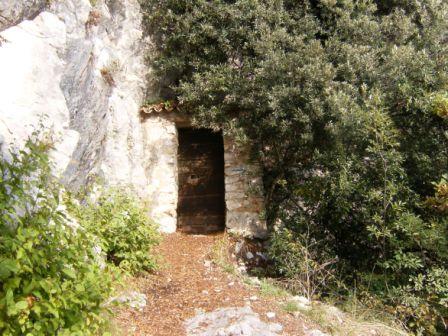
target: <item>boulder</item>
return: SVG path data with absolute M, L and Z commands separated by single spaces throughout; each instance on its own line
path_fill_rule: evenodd
M 188 336 L 273 336 L 279 335 L 282 330 L 282 326 L 275 323 L 266 323 L 260 320 L 259 315 L 248 306 L 241 308 L 221 308 L 209 313 L 201 312 L 194 317 L 185 322 L 186 331 Z

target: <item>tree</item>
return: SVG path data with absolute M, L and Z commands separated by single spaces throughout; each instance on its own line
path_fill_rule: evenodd
M 157 49 L 151 60 L 159 81 L 161 99 L 177 99 L 182 112 L 190 114 L 197 125 L 219 127 L 230 133 L 242 134 L 252 146 L 254 156 L 262 165 L 269 224 L 281 222 L 287 231 L 303 234 L 304 222 L 312 224 L 312 233 L 318 241 L 323 241 L 349 270 L 346 281 L 362 282 L 366 275 L 374 275 L 377 280 L 372 290 L 390 303 L 397 297 L 390 298 L 388 288 L 409 292 L 408 284 L 421 276 L 429 278 L 433 275 L 447 288 L 448 284 L 444 271 L 430 274 L 432 267 L 447 268 L 447 216 L 424 204 L 426 199 L 434 195 L 433 181 L 439 181 L 448 170 L 448 125 L 446 120 L 448 77 L 448 48 L 446 32 L 448 28 L 448 4 L 443 0 L 375 1 L 332 0 L 310 1 L 252 0 L 226 1 L 222 0 L 164 1 L 140 0 L 147 14 L 145 22 Z M 416 295 L 430 307 L 429 312 L 413 317 L 412 303 L 401 301 L 403 317 L 419 321 L 415 328 L 443 328 L 441 316 L 446 313 L 447 306 L 424 299 L 433 295 L 441 299 L 446 293 L 441 291 L 427 295 L 415 290 Z

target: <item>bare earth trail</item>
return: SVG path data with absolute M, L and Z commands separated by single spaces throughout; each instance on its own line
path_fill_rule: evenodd
M 220 235 L 188 235 L 176 233 L 164 236 L 164 240 L 157 250 L 164 260 L 161 268 L 158 272 L 139 279 L 136 285 L 139 291 L 147 295 L 147 305 L 142 311 L 138 311 L 129 309 L 121 311 L 116 318 L 116 322 L 124 335 L 165 336 L 163 335 L 178 336 L 186 335 L 184 322 L 195 315 L 200 311 L 211 312 L 218 308 L 235 307 L 244 307 L 249 304 L 253 311 L 259 314 L 262 321 L 269 323 L 280 323 L 283 327 L 282 335 L 298 336 L 303 334 L 303 321 L 281 310 L 275 298 L 266 298 L 261 296 L 258 289 L 244 284 L 240 278 L 225 272 L 211 262 L 209 256 L 214 244 L 224 236 Z M 275 318 L 267 318 L 267 312 L 275 312 Z

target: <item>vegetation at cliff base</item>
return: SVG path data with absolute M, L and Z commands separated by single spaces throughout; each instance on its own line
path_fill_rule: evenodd
M 379 305 L 402 320 L 417 334 L 446 334 L 448 310 L 448 225 L 447 211 L 448 135 L 448 4 L 441 0 L 312 0 L 297 1 L 283 0 L 218 0 L 168 1 L 140 0 L 145 14 L 145 26 L 155 45 L 148 58 L 157 75 L 160 98 L 175 100 L 181 112 L 191 115 L 196 125 L 223 129 L 251 145 L 253 156 L 262 166 L 268 221 L 272 230 L 270 253 L 278 275 L 292 280 L 304 268 L 303 261 L 319 266 L 331 260 L 331 273 L 338 274 L 337 281 L 329 281 L 314 294 L 319 297 L 352 295 L 355 289 L 360 299 L 371 305 Z M 321 273 L 311 273 L 318 284 Z
M 148 250 L 158 242 L 159 236 L 153 223 L 147 219 L 138 202 L 121 190 L 102 193 L 96 202 L 82 203 L 70 196 L 52 175 L 48 154 L 51 149 L 51 142 L 44 132 L 36 132 L 27 142 L 23 149 L 0 155 L 0 334 L 6 336 L 39 335 L 107 335 L 108 314 L 111 299 L 122 277 L 122 271 L 132 274 L 152 270 L 157 265 Z
M 3 157 L 0 161 L 0 208 L 2 219 L 0 223 L 0 331 L 2 335 L 93 335 L 102 329 L 104 322 L 102 304 L 112 292 L 112 275 L 99 262 L 101 256 L 96 253 L 93 237 L 69 219 L 64 209 L 59 187 L 52 179 L 47 153 L 49 146 L 44 140 L 37 139 L 29 140 L 23 151 L 11 153 L 10 157 Z
M 73 212 L 83 227 L 99 238 L 99 244 L 106 255 L 106 259 L 124 271 L 134 274 L 151 271 L 156 268 L 156 263 L 155 256 L 150 253 L 151 248 L 159 243 L 160 235 L 154 222 L 149 218 L 141 204 L 125 190 L 121 188 L 103 189 L 96 199 L 85 199 L 82 205 L 72 205 Z

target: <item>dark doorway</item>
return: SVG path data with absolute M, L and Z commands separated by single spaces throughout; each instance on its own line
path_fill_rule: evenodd
M 178 128 L 179 140 L 178 163 L 179 193 L 178 208 L 178 230 L 183 232 L 200 234 L 216 232 L 224 229 L 225 225 L 224 163 L 224 150 L 222 133 L 204 129 Z

